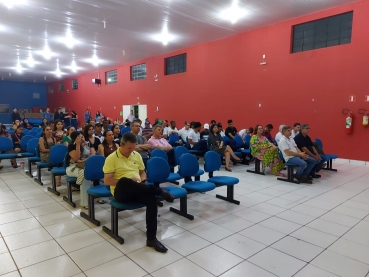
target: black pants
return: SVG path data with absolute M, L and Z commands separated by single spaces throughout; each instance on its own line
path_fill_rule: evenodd
M 174 154 L 175 150 L 174 149 L 176 148 L 171 148 L 170 150 L 166 152 L 168 159 L 168 163 L 169 165 L 173 165 L 173 166 L 175 165 L 175 161 Z
M 191 150 L 198 150 L 206 152 L 208 149 L 207 142 L 203 140 L 199 140 L 198 142 L 194 144 L 192 148 L 189 149 Z
M 147 236 L 147 240 L 152 240 L 156 238 L 157 224 L 157 210 L 158 212 L 156 195 L 160 195 L 162 190 L 160 188 L 153 186 L 148 186 L 144 184 L 138 183 L 128 178 L 121 178 L 118 182 L 116 186 L 114 191 L 114 195 L 115 199 L 119 202 L 138 202 L 146 205 L 146 214 Z

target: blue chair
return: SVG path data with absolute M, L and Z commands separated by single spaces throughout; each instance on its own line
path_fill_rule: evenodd
M 128 126 L 127 126 L 121 129 L 121 135 L 125 135 L 124 134 L 131 131 L 131 128 Z
M 187 148 L 182 146 L 179 146 L 175 148 L 175 164 L 178 165 L 179 165 L 180 161 L 180 157 L 185 154 L 188 154 L 189 152 Z M 200 169 L 199 169 L 197 173 L 194 175 L 193 176 L 195 177 L 195 181 L 199 181 L 200 180 L 200 176 L 204 174 L 204 171 Z M 185 182 L 191 180 L 191 177 L 187 178 L 185 178 Z
M 73 202 L 72 197 L 72 186 L 76 185 L 77 178 L 75 177 L 71 177 L 67 176 L 66 178 L 67 186 L 67 196 L 63 196 L 63 200 L 65 201 L 74 208 L 76 207 L 76 204 Z
M 202 156 L 206 153 L 205 152 L 201 150 L 191 150 L 191 147 L 188 141 L 188 137 L 186 137 L 186 146 L 187 148 L 189 153 Z
M 39 132 L 35 135 L 35 138 L 40 138 L 42 136 L 42 132 L 43 131 Z
M 234 197 L 234 185 L 238 184 L 239 183 L 239 179 L 234 177 L 224 176 L 214 176 L 212 172 L 217 171 L 221 168 L 221 163 L 216 152 L 212 151 L 210 151 L 206 153 L 204 158 L 205 162 L 204 166 L 205 172 L 209 172 L 209 177 L 208 182 L 214 183 L 217 186 L 227 186 L 227 197 L 222 196 L 220 195 L 216 195 L 217 198 L 233 203 L 239 205 L 240 201 L 235 200 Z
M 32 130 L 27 134 L 33 137 L 34 137 L 40 132 L 38 131 L 34 131 Z
M 35 127 L 34 127 L 30 130 L 35 131 L 37 131 L 41 128 Z
M 193 155 L 189 154 L 185 154 L 180 157 L 179 171 L 178 172 L 184 179 L 185 177 L 185 184 L 182 185 L 182 188 L 187 189 L 188 193 L 199 192 L 201 193 L 213 190 L 217 186 L 213 183 L 204 181 L 187 181 L 199 171 L 199 165 L 197 160 Z
M 53 146 L 50 150 L 50 162 L 36 162 L 37 168 L 37 178 L 33 178 L 35 182 L 41 185 L 43 185 L 42 181 L 41 180 L 41 169 L 44 168 L 49 168 L 50 170 L 54 167 L 63 164 L 63 161 L 66 154 L 68 150 L 68 147 L 64 145 L 61 144 Z
M 164 182 L 169 182 L 174 183 L 183 178 L 177 173 L 173 173 L 174 169 L 174 166 L 170 166 L 169 163 L 168 165 L 170 168 L 170 172 L 171 172 L 169 176 Z M 154 157 L 160 157 L 162 158 L 168 163 L 168 158 L 166 152 L 160 149 L 154 149 L 151 153 L 150 159 Z M 178 185 L 178 182 L 177 183 Z
M 14 146 L 13 143 L 13 142 L 10 138 L 6 137 L 0 137 L 0 152 L 3 152 L 12 151 Z M 17 154 L 11 153 L 3 153 L 5 154 L 0 154 L 0 160 L 3 159 L 10 159 L 17 158 L 18 156 Z
M 36 163 L 41 161 L 40 156 L 40 150 L 38 144 L 39 140 L 37 138 L 37 143 L 34 150 L 34 156 L 28 158 L 28 170 L 25 174 L 32 178 L 33 178 L 32 171 L 32 163 Z
M 66 175 L 66 168 L 65 166 L 67 154 L 68 155 L 70 154 L 67 152 L 64 157 L 62 161 L 62 166 L 60 167 L 53 167 L 50 172 L 51 172 L 52 182 L 52 187 L 48 187 L 47 190 L 58 196 L 60 195 L 60 192 L 57 191 L 56 186 L 56 182 L 55 177 L 58 176 L 62 176 Z M 50 162 L 54 164 L 54 163 L 60 165 L 60 160 L 55 160 L 53 161 L 52 162 L 50 157 Z
M 332 168 L 333 164 L 333 160 L 338 158 L 338 155 L 334 154 L 324 154 L 327 160 L 327 167 L 321 169 L 333 171 L 337 172 L 337 169 L 334 169 Z M 318 138 L 317 139 L 316 137 L 315 142 L 323 151 L 323 145 L 322 141 Z
M 242 148 L 246 147 L 245 146 L 241 137 L 237 135 L 233 137 L 235 138 L 234 139 L 236 142 L 236 146 L 238 149 Z
M 170 172 L 169 166 L 166 160 L 160 157 L 154 157 L 149 160 L 147 164 L 147 178 L 148 183 L 152 184 L 155 186 L 159 187 L 161 183 L 166 182 L 171 173 Z M 171 186 L 167 187 L 163 187 L 162 189 L 167 191 L 171 193 L 174 197 L 174 199 L 180 199 L 180 210 L 170 207 L 170 211 L 189 219 L 192 220 L 194 219 L 193 215 L 188 214 L 187 209 L 187 192 L 185 189 L 178 187 Z
M 23 152 L 21 153 L 22 157 L 34 157 L 35 155 L 35 150 L 38 145 L 39 141 L 39 139 L 35 138 L 31 138 L 28 142 L 26 146 L 26 152 Z M 22 139 L 21 141 L 21 148 L 22 146 Z
M 291 162 L 284 162 L 284 164 L 287 168 L 287 179 L 279 177 L 278 176 L 277 180 L 287 182 L 298 184 L 300 184 L 300 182 L 299 181 L 295 181 L 293 176 L 294 168 L 300 166 Z M 278 150 L 280 157 L 280 159 L 284 161 L 283 155 L 279 148 Z
M 100 180 L 104 178 L 104 174 L 103 169 L 102 171 L 105 161 L 105 157 L 100 155 L 90 156 L 86 161 L 84 173 L 84 178 L 94 183 L 95 186 L 87 189 L 88 197 L 88 216 L 85 212 L 80 212 L 80 216 L 84 218 L 99 227 L 101 222 L 95 219 L 94 202 L 94 198 L 107 197 L 112 196 L 110 191 L 110 187 L 103 184 L 100 184 Z
M 21 132 L 26 135 L 29 134 L 30 130 L 29 129 L 25 129 Z
M 33 136 L 27 135 L 23 136 L 20 142 L 20 146 L 23 152 L 23 149 L 27 149 L 27 145 L 30 140 L 35 138 L 33 137 L 35 136 Z
M 176 134 L 171 134 L 169 137 L 169 141 L 168 141 L 170 145 L 174 147 L 176 142 L 180 141 L 180 139 L 178 135 Z

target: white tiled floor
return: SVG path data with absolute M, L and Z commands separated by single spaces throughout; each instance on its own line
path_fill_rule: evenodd
M 145 209 L 119 213 L 119 233 L 126 240 L 122 246 L 97 227 L 80 217 L 79 194 L 73 193 L 77 208 L 71 207 L 61 199 L 66 193 L 66 186 L 60 188 L 61 195 L 57 196 L 47 191 L 50 181 L 50 172 L 43 171 L 44 186 L 38 185 L 20 169 L 12 169 L 7 161 L 3 161 L 4 168 L 0 172 L 0 277 L 63 276 L 120 276 L 139 277 L 143 276 L 208 277 L 212 276 L 235 277 L 269 277 L 273 276 L 318 277 L 346 276 L 351 277 L 369 277 L 369 167 L 343 160 L 333 162 L 338 172 L 323 171 L 321 179 L 315 180 L 313 185 L 300 185 L 281 182 L 271 175 L 262 176 L 246 173 L 247 166 L 242 165 L 232 166 L 232 173 L 222 170 L 216 174 L 236 176 L 241 180 L 235 188 L 235 199 L 242 201 L 239 206 L 217 199 L 214 195 L 226 193 L 224 186 L 206 194 L 192 194 L 188 196 L 189 212 L 196 217 L 192 222 L 169 211 L 169 203 L 158 209 L 162 219 L 162 227 L 157 236 L 170 250 L 163 255 L 145 246 Z M 96 217 L 110 228 L 110 204 L 96 205 Z M 171 206 L 180 207 L 177 199 Z

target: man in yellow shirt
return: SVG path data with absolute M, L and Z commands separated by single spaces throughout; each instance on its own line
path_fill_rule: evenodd
M 111 192 L 112 194 L 118 202 L 138 202 L 146 205 L 147 245 L 150 247 L 154 247 L 156 251 L 166 253 L 168 249 L 156 239 L 157 223 L 157 195 L 162 196 L 166 201 L 171 202 L 175 201 L 173 195 L 168 192 L 163 190 L 159 187 L 151 186 L 146 186 L 146 176 L 144 164 L 141 155 L 134 150 L 136 146 L 136 136 L 132 133 L 128 132 L 122 136 L 120 147 L 117 150 L 107 157 L 103 168 L 104 174 L 104 183 L 110 186 Z

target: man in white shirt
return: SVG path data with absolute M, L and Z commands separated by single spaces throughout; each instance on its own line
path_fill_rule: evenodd
M 296 123 L 295 122 L 294 127 L 291 134 L 291 138 L 294 138 L 298 133 L 299 135 L 300 129 L 300 123 Z
M 178 135 L 182 140 L 185 143 L 190 131 L 190 123 L 187 121 L 185 121 L 185 125 L 180 131 L 179 129 Z
M 301 152 L 298 148 L 293 138 L 291 138 L 291 126 L 284 126 L 282 129 L 283 136 L 279 142 L 278 146 L 282 153 L 285 161 L 288 162 L 299 165 L 296 172 L 295 177 L 300 183 L 305 183 L 312 184 L 311 178 L 309 178 L 309 174 L 315 165 L 316 164 L 315 159 L 308 156 L 305 152 Z
M 135 116 L 133 114 L 133 110 L 131 110 L 129 115 L 128 115 L 126 119 L 128 119 L 131 124 L 135 119 Z
M 168 130 L 169 132 L 168 122 L 167 120 L 163 120 L 162 125 L 162 131 L 163 133 L 161 137 L 165 139 L 168 139 Z
M 191 148 L 191 150 L 198 150 L 206 152 L 208 149 L 208 147 L 206 141 L 200 139 L 200 135 L 201 123 L 199 122 L 194 122 L 193 126 L 193 130 L 190 131 L 188 135 L 188 142 Z
M 276 143 L 279 144 L 279 142 L 283 136 L 282 132 L 282 128 L 286 125 L 280 125 L 279 128 L 279 132 L 276 134 L 275 139 Z
M 102 130 L 102 124 L 98 123 L 95 124 L 95 128 L 94 137 L 95 137 L 99 139 L 101 143 L 104 141 L 104 138 Z

